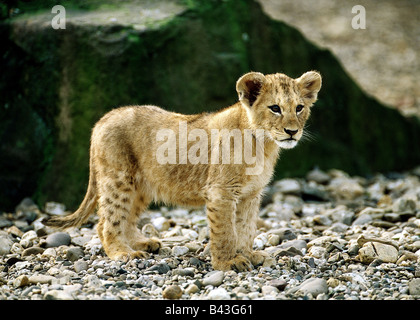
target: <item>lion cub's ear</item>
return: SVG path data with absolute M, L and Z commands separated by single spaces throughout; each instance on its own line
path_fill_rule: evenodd
M 321 87 L 322 83 L 322 79 L 320 74 L 314 71 L 310 71 L 305 73 L 300 77 L 296 79 L 300 93 L 303 99 L 305 99 L 309 104 L 313 104 L 317 99 L 317 95 Z
M 262 87 L 266 80 L 264 74 L 257 72 L 251 72 L 246 74 L 239 78 L 236 84 L 236 90 L 239 96 L 239 100 L 244 106 L 248 107 L 252 107 L 258 96 Z

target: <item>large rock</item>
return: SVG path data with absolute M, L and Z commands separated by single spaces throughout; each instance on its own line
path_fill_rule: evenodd
M 321 169 L 338 168 L 354 174 L 411 168 L 420 161 L 420 149 L 411 147 L 420 144 L 419 120 L 403 118 L 397 111 L 384 107 L 361 90 L 344 71 L 332 54 L 313 45 L 296 30 L 281 22 L 272 20 L 263 13 L 259 4 L 251 0 L 237 1 L 185 1 L 184 7 L 176 1 L 138 1 L 117 6 L 113 4 L 96 8 L 94 3 L 88 6 L 81 0 L 74 3 L 80 10 L 67 10 L 66 29 L 54 30 L 51 26 L 52 15 L 49 2 L 33 1 L 29 4 L 18 2 L 26 14 L 0 23 L 0 35 L 3 42 L 0 51 L 1 82 L 0 87 L 0 208 L 10 210 L 24 197 L 31 196 L 41 205 L 50 200 L 58 201 L 75 210 L 84 195 L 88 179 L 89 140 L 92 126 L 105 112 L 117 106 L 131 104 L 157 104 L 167 109 L 185 113 L 196 113 L 206 110 L 215 110 L 237 102 L 235 83 L 240 75 L 251 70 L 267 73 L 283 72 L 295 78 L 307 70 L 316 69 L 322 73 L 324 81 L 309 127 L 314 139 L 300 144 L 298 148 L 284 152 L 276 170 L 277 178 L 303 175 L 316 165 Z M 32 12 L 38 2 L 40 8 Z

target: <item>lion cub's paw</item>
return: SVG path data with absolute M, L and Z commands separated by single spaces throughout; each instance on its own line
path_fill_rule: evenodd
M 242 255 L 237 255 L 236 257 L 230 260 L 224 261 L 213 261 L 212 264 L 214 269 L 223 271 L 234 270 L 240 272 L 247 271 L 251 271 L 253 267 L 251 263 L 247 258 Z
M 143 239 L 139 241 L 138 241 L 131 247 L 136 250 L 140 250 L 152 253 L 157 253 L 162 246 L 162 244 L 158 239 L 154 238 L 149 238 L 151 239 Z
M 118 252 L 111 255 L 108 256 L 110 256 L 112 260 L 118 260 L 126 262 L 130 261 L 130 260 L 138 258 L 139 259 L 147 259 L 149 256 L 150 255 L 146 252 L 139 250 L 138 251 L 126 252 Z

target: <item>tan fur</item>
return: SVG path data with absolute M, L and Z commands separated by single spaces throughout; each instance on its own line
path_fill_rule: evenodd
M 93 211 L 97 202 L 100 219 L 97 230 L 106 253 L 112 259 L 142 258 L 148 256 L 144 251 L 155 252 L 161 247 L 159 240 L 145 238 L 136 227 L 138 219 L 152 201 L 185 206 L 206 206 L 210 230 L 212 264 L 215 269 L 225 270 L 234 269 L 242 271 L 264 262 L 265 253 L 254 251 L 252 247 L 255 234 L 262 190 L 270 181 L 279 153 L 279 145 L 288 148 L 294 146 L 294 142 L 278 142 L 291 137 L 285 130 L 297 131 L 294 135 L 297 141 L 302 137 L 304 126 L 321 85 L 321 76 L 315 72 L 308 72 L 297 79 L 292 79 L 283 74 L 264 75 L 255 71 L 240 77 L 236 87 L 240 101 L 232 106 L 215 113 L 207 113 L 196 115 L 186 115 L 168 112 L 155 106 L 132 106 L 115 109 L 105 115 L 95 126 L 92 133 L 90 156 L 90 177 L 88 191 L 79 209 L 71 215 L 46 221 L 47 225 L 62 227 L 81 225 Z M 170 129 L 177 134 L 177 149 L 182 147 L 178 144 L 180 120 L 187 124 L 189 132 L 194 129 L 204 129 L 210 138 L 212 129 L 238 129 L 265 130 L 262 143 L 263 148 L 256 151 L 258 135 L 252 137 L 253 150 L 264 154 L 264 170 L 258 175 L 246 174 L 247 163 L 211 164 L 210 159 L 212 145 L 208 139 L 208 164 L 182 163 L 178 153 L 176 164 L 159 164 L 156 157 L 161 142 L 156 139 L 159 129 Z M 281 109 L 281 115 L 273 113 L 267 106 L 278 105 Z M 297 105 L 304 105 L 302 112 L 296 113 Z M 189 140 L 187 150 L 197 142 Z M 233 160 L 233 142 L 230 151 Z

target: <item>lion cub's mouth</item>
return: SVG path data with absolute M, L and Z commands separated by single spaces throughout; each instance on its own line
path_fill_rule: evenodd
M 295 147 L 296 146 L 298 141 L 295 139 L 291 137 L 286 139 L 285 139 L 278 141 L 279 140 L 274 140 L 277 145 L 281 148 L 286 149 L 290 149 Z

